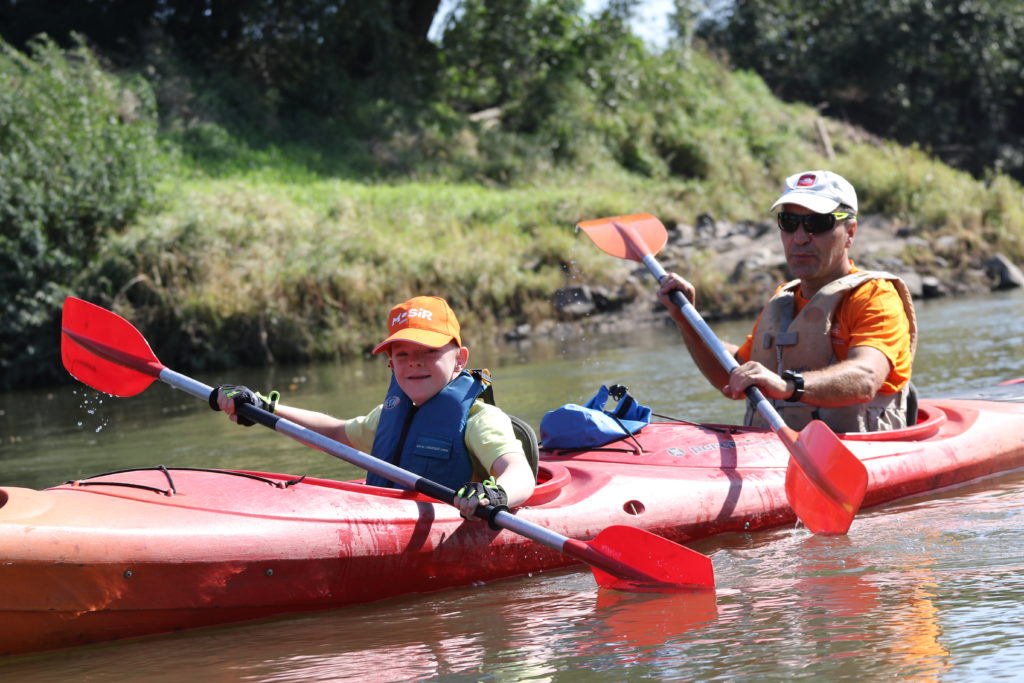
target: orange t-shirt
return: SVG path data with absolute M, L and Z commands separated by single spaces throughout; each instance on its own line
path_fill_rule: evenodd
M 874 279 L 849 292 L 837 308 L 830 332 L 832 346 L 836 358 L 841 362 L 847 358 L 849 349 L 858 346 L 868 346 L 878 349 L 889 359 L 891 369 L 879 393 L 894 393 L 902 389 L 910 378 L 912 362 L 909 327 L 901 299 L 892 282 L 882 279 Z M 760 314 L 752 332 L 735 354 L 741 363 L 750 360 L 752 340 L 757 337 L 757 327 L 760 320 Z M 794 315 L 798 314 L 809 301 L 801 295 L 798 286 L 794 298 L 795 308 Z

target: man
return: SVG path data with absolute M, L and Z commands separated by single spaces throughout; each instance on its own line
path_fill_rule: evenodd
M 674 273 L 665 277 L 658 298 L 668 307 L 695 362 L 711 383 L 732 399 L 744 398 L 746 388 L 756 385 L 773 404 L 790 427 L 801 430 L 811 419 L 821 419 L 835 431 L 880 431 L 906 426 L 912 360 L 916 347 L 916 318 L 908 289 L 898 277 L 884 272 L 858 270 L 848 255 L 857 230 L 858 201 L 853 185 L 837 174 L 821 170 L 795 174 L 786 179 L 784 191 L 770 209 L 782 208 L 777 219 L 786 260 L 794 280 L 779 286 L 760 314 L 751 334 L 742 346 L 723 343 L 741 364 L 728 374 L 669 299 L 669 291 L 678 290 L 692 302 L 696 299 L 693 285 Z M 745 424 L 767 426 L 749 401 Z

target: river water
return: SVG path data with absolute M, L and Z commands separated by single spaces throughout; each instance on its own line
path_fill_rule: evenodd
M 714 596 L 635 594 L 598 590 L 588 570 L 579 568 L 314 614 L 293 616 L 0 660 L 0 679 L 7 681 L 206 680 L 234 681 L 407 680 L 491 681 L 756 680 L 976 680 L 1024 678 L 1024 470 L 859 513 L 847 537 L 815 537 L 802 528 L 719 536 L 693 545 L 713 559 L 718 589 Z M 237 427 L 196 400 L 157 382 L 138 397 L 115 400 L 80 385 L 0 395 L 0 484 L 38 488 L 99 472 L 149 465 L 220 467 L 295 473 L 344 479 L 360 476 L 353 467 L 264 429 Z M 669 328 L 622 336 L 552 341 L 473 350 L 471 365 L 491 369 L 499 405 L 536 425 L 546 410 L 588 398 L 601 383 L 626 383 L 640 402 L 669 417 L 726 422 L 738 419 L 743 408 L 708 388 Z M 1024 291 L 918 304 L 922 341 L 913 376 L 924 397 L 1024 376 Z M 383 395 L 388 376 L 379 360 L 194 375 L 208 384 L 231 382 L 281 390 L 287 402 L 347 416 L 363 413 Z M 713 324 L 720 337 L 739 342 L 750 322 Z

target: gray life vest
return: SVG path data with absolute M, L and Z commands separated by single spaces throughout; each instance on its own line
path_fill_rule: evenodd
M 795 292 L 801 281 L 794 280 L 785 284 L 765 305 L 758 324 L 757 338 L 752 340 L 751 358 L 778 373 L 789 369 L 800 371 L 819 369 L 838 362 L 832 347 L 830 333 L 835 312 L 847 294 L 872 279 L 886 279 L 893 283 L 902 301 L 909 328 L 911 358 L 916 353 L 917 324 L 911 296 L 906 284 L 897 276 L 883 271 L 856 271 L 827 284 L 812 297 L 795 318 Z M 813 419 L 820 419 L 836 432 L 864 432 L 897 429 L 907 425 L 907 397 L 910 385 L 909 381 L 900 391 L 890 394 L 879 393 L 869 402 L 839 407 L 816 406 L 801 402 L 773 400 L 773 404 L 788 426 L 799 431 Z M 769 426 L 757 411 L 755 405 L 748 400 L 745 425 L 764 427 Z

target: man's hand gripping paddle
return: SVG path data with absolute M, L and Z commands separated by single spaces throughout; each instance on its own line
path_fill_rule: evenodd
M 640 591 L 714 589 L 713 567 L 709 557 L 644 530 L 620 525 L 607 527 L 589 541 L 571 539 L 492 506 L 480 506 L 477 515 L 500 527 L 560 551 L 590 565 L 598 585 L 609 588 Z M 71 375 L 94 389 L 117 396 L 126 397 L 141 393 L 156 379 L 205 401 L 212 391 L 211 387 L 166 368 L 156 357 L 142 334 L 127 321 L 112 312 L 79 299 L 69 297 L 64 301 L 61 348 L 63 364 Z M 451 505 L 455 497 L 454 491 L 246 403 L 238 409 L 244 417 L 405 487 Z
M 799 433 L 786 425 L 774 407 L 755 385 L 746 390 L 747 396 L 786 446 L 791 456 L 787 470 L 786 490 L 789 503 L 803 523 L 813 532 L 819 534 L 846 534 L 864 497 L 868 476 L 863 463 L 845 446 L 828 426 L 815 419 Z M 668 275 L 654 256 L 667 243 L 667 230 L 657 218 L 649 214 L 635 214 L 582 222 L 577 225 L 600 249 L 613 256 L 644 263 L 659 283 Z M 671 298 L 708 348 L 728 373 L 739 365 L 693 306 L 680 292 L 674 291 Z

